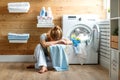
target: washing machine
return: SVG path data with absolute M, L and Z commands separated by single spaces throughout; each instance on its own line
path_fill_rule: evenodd
M 89 40 L 86 44 L 85 48 L 84 49 L 86 52 L 86 57 L 84 63 L 85 64 L 98 64 L 98 60 L 99 48 L 99 40 L 100 34 L 99 36 L 100 30 L 99 32 L 99 27 L 96 23 L 97 17 L 93 15 L 63 15 L 62 21 L 63 37 L 66 38 L 70 39 L 70 41 L 73 34 L 76 36 L 81 35 L 81 34 L 89 36 Z M 69 60 L 69 64 L 80 64 L 80 59 L 77 58 L 79 58 L 75 53 L 74 48 L 73 50 L 73 45 L 70 45 L 72 46 L 68 48 L 70 48 L 67 52 Z

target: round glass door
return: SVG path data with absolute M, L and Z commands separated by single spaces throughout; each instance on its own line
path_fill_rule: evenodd
M 85 42 L 86 44 L 87 45 L 91 43 L 92 39 L 92 33 L 90 32 L 92 32 L 90 28 L 88 26 L 84 25 L 77 25 L 77 27 L 72 30 L 70 35 L 70 39 L 74 39 L 82 41 L 80 42 Z

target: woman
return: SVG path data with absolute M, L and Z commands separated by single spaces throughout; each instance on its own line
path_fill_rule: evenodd
M 62 39 L 62 31 L 60 27 L 58 26 L 53 27 L 55 28 L 50 29 L 47 33 L 43 33 L 40 37 L 40 44 L 37 45 L 34 52 L 34 56 L 36 61 L 35 66 L 35 68 L 39 70 L 38 72 L 41 73 L 43 73 L 49 70 L 47 68 L 46 56 L 49 57 L 51 57 L 47 54 L 49 54 L 47 48 L 48 47 L 52 45 L 59 44 L 71 44 L 72 42 L 66 39 Z M 28 68 L 30 67 L 32 66 L 28 66 Z

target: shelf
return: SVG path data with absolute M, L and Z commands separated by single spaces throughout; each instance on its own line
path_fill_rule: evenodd
M 110 22 L 111 28 L 111 35 L 118 35 L 118 31 L 119 27 L 118 22 L 120 21 L 116 20 L 112 20 L 110 21 L 111 23 Z
M 54 27 L 54 24 L 49 24 L 45 23 L 47 24 L 37 24 L 37 27 L 40 28 L 50 28 Z
M 116 36 L 112 35 L 111 38 L 111 43 L 110 41 L 111 45 L 111 48 L 118 49 L 118 36 Z
M 120 58 L 120 56 L 119 58 L 120 54 L 119 55 L 120 47 L 120 0 L 110 0 L 110 15 L 111 13 L 110 20 L 111 34 L 110 42 L 111 46 L 111 50 L 109 51 L 111 51 L 110 56 L 110 80 L 120 80 L 120 76 L 119 78 L 120 72 L 119 73 L 120 67 L 120 62 L 119 64 Z
M 37 27 L 40 28 L 50 28 L 54 27 L 53 18 L 51 17 L 43 16 L 45 17 L 37 16 L 38 24 L 37 22 Z
M 116 36 L 112 35 L 111 37 L 111 41 L 114 42 L 118 43 L 118 36 Z
M 110 20 L 115 20 L 120 19 L 120 17 L 113 17 L 115 18 L 110 18 Z
M 110 39 L 111 48 L 118 49 L 118 31 L 119 27 L 118 23 L 118 19 L 113 19 L 115 20 L 111 20 L 111 41 Z
M 118 43 L 114 42 L 111 42 L 111 48 L 119 50 L 118 49 Z
M 9 43 L 27 43 L 28 40 L 9 40 Z

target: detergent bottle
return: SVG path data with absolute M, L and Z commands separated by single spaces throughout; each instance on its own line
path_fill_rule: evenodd
M 53 17 L 52 14 L 51 8 L 49 7 L 48 6 L 47 13 L 48 18 L 49 17 Z
M 41 17 L 45 17 L 46 12 L 45 7 L 42 7 L 41 12 L 40 10 L 40 15 Z

